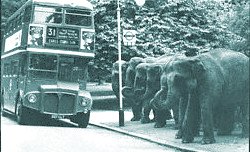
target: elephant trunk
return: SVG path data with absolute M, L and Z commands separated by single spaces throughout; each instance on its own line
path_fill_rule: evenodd
M 141 88 L 139 89 L 135 89 L 134 91 L 134 95 L 138 98 L 142 100 L 144 99 L 142 98 L 145 91 L 145 88 Z
M 123 87 L 122 91 L 122 95 L 126 98 L 133 98 L 134 96 L 134 91 L 133 87 L 130 87 L 127 86 Z
M 142 100 L 151 100 L 154 96 L 160 89 L 160 85 L 159 81 L 157 84 L 157 81 L 153 81 L 147 80 L 146 90 L 144 94 L 142 96 Z
M 146 90 L 146 82 L 145 78 L 141 77 L 138 77 L 136 76 L 134 84 L 134 94 L 136 97 L 137 98 L 140 100 L 142 100 L 142 96 L 143 96 Z
M 168 108 L 168 109 L 172 109 L 174 105 L 178 104 L 179 102 L 180 97 L 179 99 L 179 97 L 170 92 L 168 92 L 167 95 L 167 97 L 164 104 L 162 105 L 164 106 Z
M 160 90 L 155 94 L 154 98 L 150 100 L 150 106 L 155 110 L 161 110 L 165 109 L 165 106 L 163 106 L 166 100 L 165 101 L 163 97 L 165 97 L 167 93 L 167 88 L 166 90 L 163 86 L 161 89 L 162 90 Z

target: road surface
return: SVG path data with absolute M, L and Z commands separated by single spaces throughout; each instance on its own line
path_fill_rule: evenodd
M 45 120 L 44 119 L 45 123 L 28 125 L 18 125 L 15 121 L 13 116 L 9 115 L 5 117 L 1 117 L 1 152 L 81 152 L 85 151 L 90 152 L 142 152 L 175 152 L 177 151 L 169 148 L 128 136 L 114 132 L 89 125 L 88 127 L 84 129 L 75 127 L 74 125 L 63 122 L 56 121 L 50 120 Z

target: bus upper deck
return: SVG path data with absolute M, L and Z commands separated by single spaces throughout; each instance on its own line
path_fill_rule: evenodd
M 19 53 L 20 51 L 43 52 L 59 54 L 71 55 L 87 57 L 94 57 L 94 19 L 93 8 L 92 4 L 87 1 L 83 0 L 70 0 L 72 1 L 65 0 L 61 1 L 51 0 L 29 0 L 17 11 L 10 17 L 7 21 L 4 37 L 4 41 L 2 51 L 2 58 L 3 58 L 11 54 Z

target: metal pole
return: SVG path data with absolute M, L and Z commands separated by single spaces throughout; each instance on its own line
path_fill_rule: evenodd
M 121 1 L 117 0 L 117 15 L 118 31 L 118 53 L 119 69 L 119 126 L 124 126 L 124 111 L 123 107 L 122 94 L 122 75 L 121 58 L 121 35 L 120 18 L 120 8 L 119 4 L 120 2 Z

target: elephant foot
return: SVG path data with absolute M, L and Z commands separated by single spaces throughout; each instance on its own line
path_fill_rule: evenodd
M 241 133 L 241 138 L 249 138 L 249 133 Z
M 142 125 L 143 124 L 150 123 L 151 120 L 147 117 L 142 117 L 141 120 Z
M 162 123 L 156 122 L 154 126 L 154 128 L 161 128 L 165 126 L 166 125 L 166 121 L 165 123 Z
M 199 130 L 195 132 L 194 131 L 194 136 L 197 137 L 200 135 Z
M 180 128 L 178 124 L 175 124 L 174 127 L 175 130 L 178 130 Z
M 151 122 L 156 122 L 156 118 L 154 118 L 149 121 Z
M 139 121 L 140 119 L 140 117 L 134 117 L 130 120 L 133 121 Z
M 206 144 L 210 144 L 215 143 L 215 139 L 213 138 L 203 138 L 201 142 L 201 144 L 204 144 L 202 145 Z
M 178 131 L 175 136 L 175 139 L 181 139 L 182 138 L 182 134 L 181 131 Z
M 173 118 L 170 112 L 168 114 L 167 112 L 166 119 L 166 120 L 170 120 L 173 119 Z
M 218 130 L 217 135 L 220 136 L 224 136 L 231 135 L 231 131 L 226 131 Z
M 182 138 L 182 143 L 192 143 L 194 139 L 193 137 L 188 137 L 190 138 Z

